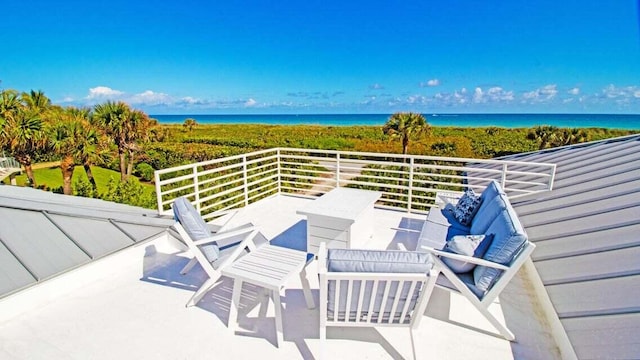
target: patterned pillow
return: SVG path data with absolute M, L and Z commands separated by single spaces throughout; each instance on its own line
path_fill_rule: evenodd
M 471 222 L 479 207 L 482 198 L 474 193 L 473 189 L 468 188 L 464 193 L 457 203 L 453 213 L 455 218 L 462 224 L 466 226 L 470 226 Z

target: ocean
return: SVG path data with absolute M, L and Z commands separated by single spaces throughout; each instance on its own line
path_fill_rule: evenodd
M 640 130 L 640 115 L 602 114 L 425 114 L 427 122 L 432 126 L 455 127 L 479 127 L 528 128 L 540 125 L 550 125 L 558 127 L 583 128 L 599 128 Z M 383 126 L 391 114 L 343 114 L 265 115 L 186 115 L 150 115 L 163 124 L 182 124 L 186 118 L 194 118 L 198 124 L 259 124 L 282 125 L 312 125 L 335 126 Z

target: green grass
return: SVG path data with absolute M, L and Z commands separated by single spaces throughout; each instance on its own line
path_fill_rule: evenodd
M 45 186 L 52 189 L 61 187 L 63 184 L 61 171 L 59 167 L 52 167 L 33 170 L 35 179 L 38 186 Z M 119 180 L 120 178 L 120 173 L 112 170 L 93 166 L 92 171 L 98 187 L 98 192 L 103 194 L 107 189 L 107 185 L 110 179 Z M 74 187 L 76 182 L 82 179 L 87 180 L 86 174 L 84 170 L 81 166 L 77 166 L 74 171 L 72 182 Z M 26 173 L 23 172 L 23 174 L 16 176 L 17 185 L 24 186 L 27 180 Z M 140 182 L 143 186 L 147 194 L 151 194 L 155 189 L 154 185 L 142 182 Z M 8 184 L 10 179 L 6 178 L 3 183 Z M 139 181 L 139 179 L 134 177 L 135 180 Z

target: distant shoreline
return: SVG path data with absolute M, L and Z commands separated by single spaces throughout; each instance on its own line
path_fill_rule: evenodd
M 425 114 L 428 123 L 433 126 L 475 128 L 484 127 L 519 128 L 529 128 L 541 125 L 549 125 L 558 127 L 581 128 L 600 128 L 626 130 L 640 130 L 640 114 L 480 114 Z M 163 124 L 182 124 L 186 118 L 194 118 L 198 124 L 253 124 L 276 125 L 308 125 L 331 126 L 383 126 L 391 114 L 309 114 L 293 115 L 289 114 L 271 115 L 202 115 L 180 114 L 178 115 L 149 115 Z

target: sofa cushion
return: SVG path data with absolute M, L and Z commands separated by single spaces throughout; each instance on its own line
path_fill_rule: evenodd
M 480 290 L 476 287 L 474 282 L 473 271 L 469 271 L 471 272 L 457 274 L 457 276 L 474 294 L 476 296 L 481 300 L 483 297 L 485 292 Z M 438 278 L 436 283 L 439 285 L 453 290 L 458 291 L 456 287 L 451 282 L 447 277 L 441 274 Z
M 483 258 L 486 260 L 506 265 L 510 263 L 513 258 L 527 241 L 527 236 L 513 208 L 510 205 L 500 213 L 486 231 L 494 235 L 493 241 L 487 250 Z M 484 266 L 477 266 L 474 270 L 474 280 L 477 287 L 486 292 L 493 284 L 502 271 Z
M 487 235 L 461 235 L 455 236 L 448 241 L 443 249 L 444 251 L 467 256 L 482 258 L 490 245 L 493 238 L 492 234 Z M 476 266 L 476 264 L 443 256 L 441 259 L 454 273 L 465 273 L 473 270 Z
M 475 194 L 471 188 L 468 188 L 464 193 L 455 206 L 454 217 L 462 224 L 466 226 L 470 225 L 472 220 L 478 209 L 481 202 L 481 197 Z
M 431 257 L 428 253 L 401 251 L 386 251 L 343 249 L 329 249 L 327 257 L 327 271 L 332 272 L 385 273 L 416 273 L 425 274 L 430 271 L 433 264 Z M 366 301 L 373 296 L 373 281 L 366 281 L 363 287 L 361 281 L 355 281 L 351 297 L 351 303 L 348 307 L 351 311 L 355 310 L 362 291 L 363 302 L 362 311 L 369 311 L 369 304 L 373 305 L 371 310 L 375 312 L 390 312 L 395 294 L 400 293 L 399 308 L 403 307 L 407 300 L 411 302 L 410 309 L 415 305 L 420 289 L 416 288 L 411 294 L 408 283 L 399 291 L 397 282 L 392 282 L 389 287 L 388 298 L 386 309 L 381 309 L 384 298 L 384 289 L 388 282 L 381 283 L 375 294 L 373 301 Z M 341 281 L 340 292 L 338 296 L 338 302 L 336 306 L 336 280 L 330 280 L 328 284 L 328 295 L 327 304 L 329 312 L 339 311 L 341 313 L 347 312 L 348 281 Z
M 491 186 L 486 189 L 493 188 L 488 192 L 490 193 L 482 202 L 477 212 L 472 221 L 470 229 L 471 233 L 476 234 L 482 234 L 487 233 L 487 230 L 499 213 L 503 211 L 508 205 L 508 200 L 507 195 L 503 192 L 495 193 L 494 186 Z M 492 182 L 493 185 L 498 183 Z M 485 190 L 484 194 L 488 190 Z
M 173 209 L 175 220 L 180 223 L 192 240 L 195 241 L 203 239 L 211 236 L 211 232 L 209 228 L 193 205 L 188 201 L 186 197 L 180 197 L 175 200 L 173 204 Z M 207 257 L 210 262 L 215 261 L 219 255 L 219 250 L 216 244 L 206 244 L 206 249 L 203 249 Z

